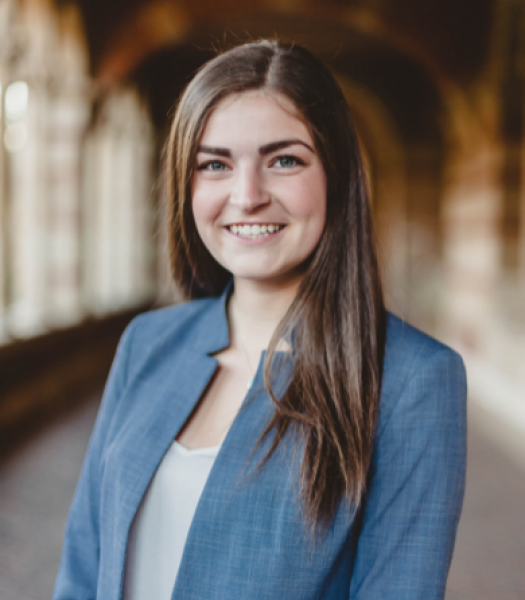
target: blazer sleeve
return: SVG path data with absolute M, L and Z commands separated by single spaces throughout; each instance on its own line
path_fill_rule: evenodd
M 97 594 L 98 572 L 99 567 L 100 485 L 101 464 L 103 451 L 114 411 L 126 383 L 131 341 L 136 320 L 125 331 L 120 341 L 106 385 L 96 422 L 89 444 L 66 524 L 61 559 L 52 600 L 95 600 Z
M 378 431 L 369 487 L 363 510 L 363 518 L 350 587 L 350 599 L 355 600 L 443 600 L 464 496 L 466 461 L 466 376 L 462 359 L 450 349 L 441 347 L 416 368 L 406 383 L 394 407 Z

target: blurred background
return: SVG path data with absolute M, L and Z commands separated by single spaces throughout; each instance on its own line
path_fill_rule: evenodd
M 328 64 L 341 84 L 354 115 L 368 165 L 388 308 L 458 350 L 465 358 L 469 380 L 469 463 L 465 504 L 448 585 L 447 600 L 521 600 L 525 599 L 525 4 L 524 0 L 192 0 L 0 0 L 0 600 L 33 600 L 50 597 L 59 560 L 64 523 L 115 346 L 125 325 L 138 312 L 177 300 L 168 272 L 161 163 L 169 116 L 177 96 L 199 66 L 219 49 L 250 39 L 275 36 L 307 46 Z

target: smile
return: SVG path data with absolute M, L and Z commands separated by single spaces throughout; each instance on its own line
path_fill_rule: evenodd
M 246 224 L 236 224 L 227 226 L 230 232 L 240 237 L 251 239 L 256 239 L 269 236 L 283 229 L 286 225 L 278 224 L 256 224 L 252 225 Z

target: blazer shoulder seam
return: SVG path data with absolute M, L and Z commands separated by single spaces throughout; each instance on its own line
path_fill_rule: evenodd
M 380 438 L 392 418 L 398 405 L 399 401 L 406 392 L 414 379 L 419 376 L 426 366 L 426 363 L 433 362 L 440 359 L 445 356 L 459 360 L 463 363 L 461 356 L 454 350 L 446 345 L 440 344 L 430 355 L 426 356 L 423 364 L 421 355 L 424 347 L 428 345 L 428 341 L 424 341 L 418 348 L 417 352 L 414 357 L 414 362 L 411 368 L 407 373 L 403 380 L 396 398 L 387 414 L 383 417 L 383 422 L 380 429 L 377 433 L 377 438 Z

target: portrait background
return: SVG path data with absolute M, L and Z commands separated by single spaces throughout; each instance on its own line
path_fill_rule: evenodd
M 0 0 L 0 597 L 4 600 L 50 597 L 57 568 L 65 519 L 116 342 L 128 321 L 140 311 L 180 299 L 169 278 L 161 164 L 169 119 L 177 96 L 201 64 L 223 48 L 251 39 L 274 36 L 305 45 L 328 64 L 338 79 L 350 105 L 365 154 L 388 309 L 458 350 L 466 361 L 469 383 L 469 460 L 465 504 L 448 586 L 447 600 L 511 600 L 525 597 L 525 521 L 522 508 L 525 502 L 525 288 L 525 4 L 520 0 L 258 0 L 248 3 L 237 0 Z

